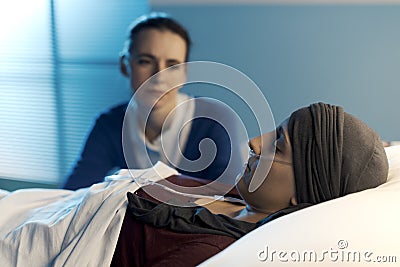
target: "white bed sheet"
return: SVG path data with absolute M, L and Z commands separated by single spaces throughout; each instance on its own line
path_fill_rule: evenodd
M 0 189 L 0 201 L 3 197 L 7 196 L 10 192 L 6 190 Z
M 150 169 L 131 171 L 131 178 L 127 170 L 120 175 L 113 177 L 108 181 L 75 191 L 47 189 L 26 189 L 13 192 L 4 192 L 0 201 L 0 267 L 17 266 L 25 267 L 46 266 L 109 266 L 111 262 L 126 209 L 127 203 L 126 192 L 133 192 L 139 188 L 132 178 L 143 177 L 155 181 L 178 173 L 160 162 Z

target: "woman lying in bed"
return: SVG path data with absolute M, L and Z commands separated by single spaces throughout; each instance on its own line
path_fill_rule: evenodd
M 275 134 L 269 133 L 250 141 L 251 153 L 244 175 L 239 179 L 236 188 L 241 197 L 245 200 L 245 205 L 223 201 L 208 202 L 198 207 L 180 207 L 179 204 L 189 200 L 178 195 L 167 196 L 175 205 L 160 203 L 151 197 L 148 189 L 154 185 L 128 194 L 129 207 L 126 213 L 112 262 L 112 266 L 193 266 L 214 255 L 250 231 L 276 218 L 311 205 L 319 203 L 377 186 L 385 182 L 388 174 L 388 162 L 381 140 L 375 132 L 358 119 L 346 113 L 341 107 L 318 103 L 296 111 L 278 127 Z M 198 186 L 204 184 L 201 180 L 175 176 L 168 179 L 177 184 L 187 186 Z M 233 189 L 230 194 L 238 194 Z M 202 199 L 198 199 L 197 203 L 202 203 Z

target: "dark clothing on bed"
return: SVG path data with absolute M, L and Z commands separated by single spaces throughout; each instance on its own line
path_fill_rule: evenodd
M 155 226 L 138 221 L 128 207 L 126 212 L 111 266 L 119 267 L 122 266 L 126 267 L 131 266 L 139 267 L 146 266 L 172 266 L 180 267 L 195 266 L 218 253 L 238 239 L 227 235 L 221 235 L 205 233 L 189 233 L 172 231 L 166 227 Z M 167 179 L 175 184 L 183 186 L 194 187 L 206 184 L 207 180 L 198 179 L 194 179 L 182 176 L 173 176 Z M 158 201 L 147 194 L 145 190 L 140 189 L 133 194 L 150 200 L 154 203 Z M 228 195 L 238 197 L 237 190 L 233 189 Z M 185 197 L 173 195 L 167 192 L 172 197 L 178 199 L 184 199 Z
M 255 229 L 257 226 L 256 224 L 243 221 L 236 220 L 222 214 L 216 215 L 210 212 L 207 208 L 199 206 L 193 207 L 185 207 L 175 206 L 164 203 L 156 203 L 128 192 L 128 209 L 136 221 L 159 228 L 166 228 L 172 231 L 177 232 L 193 234 L 202 234 L 223 235 L 238 239 L 249 232 Z
M 103 181 L 104 177 L 109 174 L 113 170 L 128 168 L 124 156 L 122 142 L 122 130 L 125 113 L 128 103 L 114 107 L 114 108 L 100 115 L 88 137 L 80 158 L 75 167 L 63 187 L 65 189 L 76 189 L 89 186 L 95 183 Z M 193 172 L 177 169 L 180 173 L 194 177 L 205 178 L 213 180 L 219 177 L 225 170 L 231 157 L 231 140 L 223 126 L 211 119 L 203 118 L 195 118 L 192 123 L 186 146 L 183 151 L 183 156 L 189 160 L 197 160 L 200 156 L 199 144 L 202 140 L 208 138 L 215 142 L 217 153 L 213 162 L 205 169 Z
M 136 221 L 131 213 L 127 212 L 125 216 L 115 252 L 113 258 L 111 266 L 125 267 L 130 266 L 140 267 L 149 266 L 165 266 L 184 267 L 195 266 L 221 251 L 232 243 L 237 239 L 223 235 L 203 234 L 191 234 L 174 232 L 166 228 L 157 228 L 153 226 Z
M 224 215 L 217 215 L 213 214 L 203 207 L 187 207 L 173 206 L 159 202 L 147 194 L 144 190 L 140 189 L 133 194 L 128 192 L 128 199 L 129 205 L 124 220 L 111 266 L 193 266 L 197 265 L 221 251 L 241 237 L 261 225 L 287 214 L 303 208 L 309 205 L 301 205 L 292 207 L 279 211 L 256 223 L 252 223 L 236 220 Z M 204 184 L 200 179 L 181 179 L 177 175 L 168 180 L 181 185 L 194 186 Z M 240 197 L 234 188 L 228 195 Z
M 201 206 L 191 207 L 185 207 L 169 205 L 165 203 L 158 203 L 128 192 L 128 210 L 133 216 L 133 220 L 159 228 L 166 228 L 172 231 L 176 232 L 192 234 L 202 234 L 223 235 L 238 239 L 260 226 L 275 219 L 311 205 L 305 203 L 287 208 L 274 213 L 262 220 L 256 223 L 252 223 L 234 219 L 228 216 L 221 214 L 213 214 L 206 208 Z

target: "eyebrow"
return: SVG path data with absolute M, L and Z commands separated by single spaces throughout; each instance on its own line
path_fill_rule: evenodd
M 152 60 L 156 60 L 156 57 L 154 55 L 146 53 L 140 53 L 136 55 L 135 58 L 144 57 L 148 57 L 152 59 Z M 182 63 L 184 62 L 177 59 L 171 58 L 172 59 L 167 59 L 166 62 Z
M 136 55 L 135 58 L 142 57 L 148 57 L 154 59 L 155 59 L 155 56 L 151 54 L 145 53 L 140 53 Z

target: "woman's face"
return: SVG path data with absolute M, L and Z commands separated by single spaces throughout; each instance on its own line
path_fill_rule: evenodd
M 250 147 L 254 153 L 249 158 L 244 175 L 240 179 L 236 185 L 239 192 L 248 205 L 249 209 L 266 213 L 272 213 L 296 203 L 295 196 L 295 181 L 292 160 L 292 149 L 288 133 L 288 119 L 277 128 L 275 134 L 271 132 L 255 138 L 249 142 Z M 265 178 L 259 187 L 254 191 L 250 193 L 249 186 L 256 169 L 263 160 L 271 166 L 268 173 L 263 174 Z
M 144 29 L 135 36 L 128 60 L 130 70 L 128 73 L 131 87 L 137 99 L 148 106 L 153 106 L 158 98 L 164 95 L 157 104 L 156 106 L 160 106 L 164 103 L 174 103 L 177 92 L 181 86 L 176 86 L 185 82 L 186 78 L 186 72 L 184 66 L 174 66 L 185 62 L 187 46 L 185 40 L 177 34 L 168 30 L 150 29 Z M 160 71 L 162 72 L 156 75 L 138 91 L 139 87 L 149 78 Z M 164 72 L 168 67 L 173 67 Z

